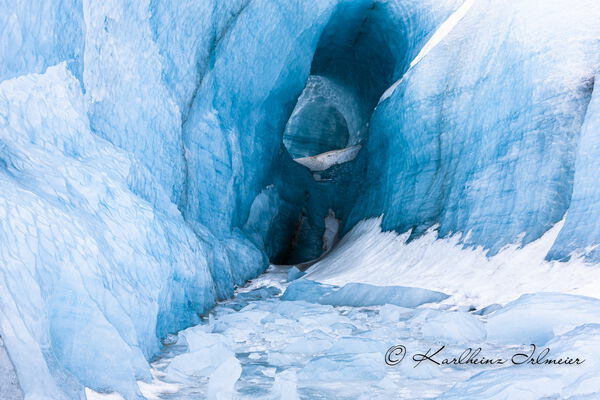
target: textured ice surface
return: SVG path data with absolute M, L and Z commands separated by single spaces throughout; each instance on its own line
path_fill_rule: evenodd
M 159 338 L 169 331 L 184 327 L 214 303 L 214 290 L 207 261 L 208 249 L 189 228 L 152 175 L 129 154 L 91 133 L 79 84 L 65 64 L 48 68 L 45 74 L 25 76 L 0 83 L 0 114 L 3 124 L 0 141 L 3 145 L 2 195 L 0 199 L 0 256 L 3 261 L 0 297 L 2 308 L 1 326 L 4 340 L 19 375 L 19 381 L 26 394 L 61 399 L 66 392 L 73 399 L 83 384 L 96 390 L 113 389 L 131 397 L 136 393 L 135 378 L 149 378 L 146 359 L 159 349 Z M 154 207 L 134 193 L 133 187 L 141 183 L 156 194 Z
M 573 211 L 566 217 L 565 231 L 548 256 L 561 259 L 576 249 L 583 250 L 599 242 L 596 230 L 583 220 L 594 215 L 598 202 L 589 171 L 595 170 L 594 149 L 597 114 L 594 85 L 600 62 L 598 48 L 600 5 L 596 0 L 552 1 L 525 0 L 508 4 L 492 0 L 465 2 L 465 12 L 445 30 L 437 42 L 404 76 L 378 106 L 372 118 L 367 146 L 368 170 L 366 178 L 369 188 L 354 209 L 352 220 L 384 214 L 384 228 L 404 232 L 414 227 L 413 236 L 418 236 L 437 223 L 440 237 L 460 231 L 464 242 L 485 247 L 495 253 L 508 243 L 532 242 L 562 219 L 572 203 Z
M 298 267 L 291 267 L 288 271 L 287 276 L 287 280 L 290 281 L 297 279 L 303 276 L 305 273 L 297 268 Z
M 365 307 L 372 306 L 380 306 L 389 304 L 407 308 L 413 308 L 428 303 L 444 301 L 449 296 L 443 293 L 419 288 L 394 286 L 377 286 L 360 283 L 349 283 L 340 288 L 328 285 L 324 285 L 307 279 L 299 279 L 290 284 L 283 295 L 281 300 L 296 301 L 303 301 L 314 303 L 337 306 Z
M 346 306 L 361 307 L 391 304 L 406 308 L 416 307 L 423 304 L 442 301 L 449 297 L 446 294 L 418 288 L 395 286 L 376 286 L 359 283 L 350 283 L 336 291 L 326 294 L 317 300 L 320 304 L 328 304 L 336 306 Z
M 445 312 L 430 316 L 423 325 L 421 329 L 423 336 L 435 340 L 459 342 L 469 342 L 475 345 L 484 341 L 486 337 L 486 330 L 484 325 L 481 320 L 466 312 Z M 512 341 L 507 344 L 516 343 Z M 517 338 L 514 340 L 521 340 Z
M 575 260 L 568 269 L 541 259 L 567 259 L 574 250 L 595 261 L 598 229 L 589 227 L 599 204 L 595 182 L 598 117 L 598 42 L 600 7 L 596 0 L 499 2 L 491 0 L 315 1 L 178 1 L 95 1 L 19 0 L 0 3 L 0 263 L 0 333 L 24 394 L 33 399 L 81 398 L 85 394 L 117 392 L 128 400 L 141 396 L 135 380 L 151 380 L 147 362 L 159 349 L 161 339 L 198 321 L 198 316 L 267 266 L 267 257 L 294 262 L 320 257 L 329 209 L 349 228 L 363 217 L 385 214 L 384 227 L 421 235 L 437 223 L 440 229 L 407 243 L 408 235 L 384 234 L 375 229 L 357 238 L 356 233 L 311 272 L 336 284 L 354 282 L 423 287 L 453 295 L 453 301 L 483 306 L 512 299 L 523 292 L 545 289 L 590 294 L 598 273 Z M 345 115 L 350 145 L 364 137 L 361 129 L 369 119 L 369 136 L 357 158 L 314 174 L 294 162 L 282 145 L 283 132 L 310 75 L 328 82 L 327 103 Z M 215 326 L 236 340 L 248 340 L 257 324 L 274 324 L 283 332 L 294 332 L 293 320 L 313 307 L 316 312 L 301 319 L 304 328 L 350 334 L 354 325 L 329 306 L 288 301 L 275 315 L 248 314 L 243 318 L 227 317 Z M 561 219 L 565 222 L 548 233 L 534 245 L 535 261 L 530 262 L 531 248 L 502 250 L 498 258 L 485 259 L 485 250 L 499 251 L 506 243 L 534 241 Z M 227 309 L 231 313 L 276 293 L 265 290 Z M 215 377 L 212 394 L 230 393 L 231 382 Z M 370 355 L 348 358 L 359 369 L 370 365 Z M 461 251 L 462 241 L 484 247 Z M 389 89 L 370 120 L 370 113 L 393 82 L 396 90 Z M 422 370 L 412 376 L 433 376 L 436 370 Z M 338 359 L 331 355 L 320 363 L 337 365 Z M 225 372 L 237 371 L 233 361 L 223 366 Z M 464 236 L 435 241 L 455 231 Z M 277 342 L 271 330 L 262 334 Z
M 507 305 L 502 309 L 491 314 L 488 319 L 488 340 L 493 343 L 506 344 L 521 340 L 524 344 L 531 343 L 542 345 L 555 336 L 585 323 L 600 323 L 600 299 L 552 293 L 538 293 L 523 296 Z
M 358 136 L 358 118 L 355 114 L 357 106 L 353 104 L 345 104 L 356 99 L 349 93 L 343 93 L 347 89 L 324 77 L 311 76 L 286 126 L 283 142 L 291 156 L 297 158 L 312 156 L 329 151 L 341 149 L 358 140 L 351 140 L 351 132 L 353 137 Z
M 542 374 L 539 368 L 548 368 L 548 366 L 528 365 L 520 366 L 517 371 L 507 368 L 484 372 L 456 385 L 448 392 L 437 398 L 442 399 L 463 399 L 478 396 L 489 399 L 525 398 L 532 395 L 536 398 L 555 398 L 575 400 L 582 399 L 593 399 L 598 397 L 598 376 L 597 372 L 600 367 L 600 355 L 597 350 L 600 345 L 600 324 L 585 324 L 552 339 L 547 345 L 551 350 L 552 359 L 557 359 L 582 355 L 586 362 L 581 365 L 571 365 L 553 366 Z
M 248 303 L 243 299 L 244 308 L 235 307 L 238 297 L 221 303 L 198 325 L 180 333 L 178 343 L 167 346 L 162 356 L 152 364 L 154 379 L 145 389 L 153 389 L 157 399 L 189 399 L 208 394 L 209 382 L 205 379 L 183 374 L 176 381 L 185 383 L 177 389 L 162 392 L 157 389 L 173 383 L 168 373 L 181 357 L 191 357 L 199 347 L 224 346 L 234 353 L 242 368 L 241 376 L 231 374 L 237 380 L 232 398 L 255 399 L 291 399 L 304 398 L 351 399 L 390 399 L 401 393 L 405 399 L 440 398 L 458 399 L 479 398 L 477 393 L 484 393 L 486 398 L 540 398 L 547 394 L 551 398 L 569 398 L 578 394 L 597 395 L 597 369 L 600 358 L 598 347 L 598 325 L 593 323 L 597 318 L 590 303 L 598 300 L 576 296 L 553 294 L 539 294 L 509 303 L 505 309 L 519 311 L 518 320 L 531 321 L 530 330 L 544 337 L 549 330 L 550 336 L 544 342 L 551 350 L 551 358 L 580 356 L 585 359 L 584 364 L 567 366 L 551 365 L 539 366 L 517 365 L 436 365 L 432 362 L 416 365 L 411 356 L 444 346 L 438 359 L 457 357 L 468 348 L 482 347 L 482 357 L 511 359 L 513 354 L 529 352 L 529 343 L 523 341 L 535 336 L 515 336 L 501 345 L 485 338 L 498 327 L 492 321 L 494 313 L 489 318 L 458 310 L 463 306 L 448 301 L 444 304 L 434 304 L 408 309 L 395 306 L 335 307 L 298 301 L 282 301 L 277 295 Z M 272 267 L 269 272 L 238 291 L 238 295 L 255 291 L 260 288 L 277 286 L 283 289 L 301 281 L 287 282 L 285 268 Z M 409 355 L 399 364 L 391 368 L 384 363 L 384 356 L 388 347 L 404 344 Z M 564 323 L 565 308 L 582 311 L 569 327 Z M 190 344 L 191 337 L 203 339 L 196 344 Z M 548 318 L 549 314 L 562 318 Z M 247 326 L 239 321 L 250 321 Z
M 288 287 L 282 297 L 282 300 L 297 301 L 301 300 L 318 303 L 318 301 L 321 297 L 330 293 L 337 288 L 330 285 L 324 285 L 311 280 L 300 279 L 292 282 Z
M 12 362 L 8 356 L 2 339 L 0 336 L 0 398 L 4 399 L 19 400 L 23 400 L 23 393 L 19 385 L 18 379 Z
M 549 258 L 566 260 L 573 252 L 585 255 L 588 260 L 595 261 L 599 256 L 598 243 L 599 229 L 597 224 L 590 223 L 600 213 L 599 190 L 596 181 L 599 166 L 600 139 L 598 133 L 600 129 L 600 74 L 591 80 L 594 89 L 591 100 L 587 108 L 585 120 L 581 130 L 581 136 L 575 164 L 575 172 L 572 197 L 565 225 L 549 254 Z

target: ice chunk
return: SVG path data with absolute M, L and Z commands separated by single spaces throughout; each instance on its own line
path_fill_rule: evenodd
M 318 302 L 318 299 L 334 290 L 335 286 L 321 284 L 314 281 L 303 279 L 292 281 L 282 296 L 280 300 L 289 301 L 296 301 L 301 300 L 309 302 Z
M 334 355 L 319 357 L 312 360 L 299 372 L 299 379 L 306 382 L 347 382 L 358 381 L 381 380 L 385 375 L 385 364 L 382 360 L 381 354 L 375 353 L 368 353 L 364 354 L 350 354 Z
M 257 289 L 251 291 L 238 293 L 236 296 L 236 300 L 240 300 L 244 302 L 248 302 L 270 298 L 280 294 L 281 292 L 279 288 L 271 286 L 267 287 L 264 287 Z
M 582 324 L 600 323 L 600 300 L 581 296 L 553 293 L 540 293 L 536 294 L 524 295 L 518 299 L 508 304 L 502 309 L 490 315 L 487 322 L 488 342 L 502 344 L 530 344 L 543 345 L 556 335 Z
M 314 355 L 321 354 L 332 346 L 331 340 L 328 340 L 308 337 L 299 339 L 291 343 L 283 349 L 283 353 L 297 353 L 301 354 Z
M 490 305 L 485 307 L 478 310 L 476 310 L 472 312 L 474 315 L 478 315 L 482 316 L 490 314 L 503 308 L 502 307 L 502 306 L 498 304 L 492 304 Z
M 422 326 L 421 331 L 424 337 L 437 340 L 442 340 L 465 343 L 474 344 L 483 342 L 486 337 L 486 330 L 483 322 L 469 313 L 463 312 L 442 312 L 435 313 L 427 319 Z
M 197 351 L 217 345 L 223 345 L 226 347 L 230 346 L 228 339 L 224 335 L 216 333 L 208 333 L 203 331 L 203 330 L 193 327 L 187 329 L 179 334 L 180 337 L 183 337 L 188 347 L 188 351 L 191 352 Z
M 382 357 L 387 349 L 386 344 L 381 342 L 366 338 L 344 337 L 335 342 L 327 351 L 328 354 L 350 354 L 373 353 L 380 353 Z
M 306 272 L 301 271 L 296 267 L 294 266 L 288 270 L 287 276 L 287 280 L 290 281 L 296 280 L 306 274 L 304 273 Z
M 218 343 L 211 346 L 204 347 L 190 352 L 186 352 L 173 358 L 167 369 L 167 374 L 173 379 L 184 378 L 188 376 L 208 376 L 223 363 L 230 358 L 234 357 L 234 353 L 221 343 Z
M 235 390 L 235 384 L 240 377 L 242 372 L 241 363 L 234 357 L 228 357 L 218 366 L 210 376 L 208 387 L 208 400 L 232 400 Z
M 297 387 L 297 382 L 296 371 L 288 369 L 276 374 L 275 379 L 273 386 L 272 392 L 277 400 L 299 400 L 300 398 L 298 394 Z
M 546 357 L 540 358 L 541 365 L 531 365 L 527 363 L 519 366 L 511 366 L 491 371 L 484 371 L 463 382 L 458 383 L 446 393 L 437 398 L 446 400 L 461 400 L 467 398 L 504 399 L 514 399 L 527 398 L 533 396 L 537 398 L 578 399 L 597 398 L 599 391 L 596 371 L 600 365 L 600 354 L 597 350 L 600 346 L 600 324 L 591 324 L 578 327 L 548 342 L 547 347 L 550 351 Z M 556 364 L 543 364 L 544 360 L 568 359 L 585 359 L 583 364 L 560 365 Z M 531 354 L 531 348 L 519 349 L 516 353 Z M 544 348 L 538 348 L 533 359 L 538 358 Z M 520 357 L 516 359 L 520 362 L 527 358 Z M 532 320 L 533 325 L 538 321 Z M 545 369 L 540 373 L 541 368 Z
M 410 316 L 414 311 L 413 309 L 409 308 L 401 307 L 394 305 L 390 304 L 386 304 L 380 308 L 379 313 L 380 319 L 385 322 L 397 322 L 402 318 L 406 318 Z
M 413 308 L 423 304 L 442 301 L 449 297 L 444 293 L 418 288 L 395 286 L 379 286 L 357 283 L 350 283 L 341 288 L 322 284 L 305 279 L 293 281 L 282 297 L 282 300 L 300 300 L 327 305 L 361 307 L 376 306 L 390 304 L 408 308 Z
M 317 301 L 322 304 L 328 304 L 338 306 L 351 306 L 356 307 L 375 306 L 387 304 L 391 304 L 408 308 L 413 308 L 423 304 L 442 301 L 450 297 L 444 293 L 418 288 L 395 286 L 379 286 L 357 283 L 349 283 L 340 289 L 324 295 Z

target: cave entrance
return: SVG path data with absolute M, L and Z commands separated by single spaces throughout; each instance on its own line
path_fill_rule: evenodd
M 344 230 L 343 224 L 361 190 L 366 166 L 366 155 L 358 157 L 361 147 L 367 140 L 371 116 L 383 92 L 393 84 L 398 64 L 404 62 L 397 57 L 404 57 L 403 44 L 390 39 L 397 34 L 397 27 L 390 19 L 388 4 L 370 1 L 358 1 L 339 5 L 321 35 L 312 60 L 310 74 L 284 130 L 283 142 L 292 158 L 309 169 L 316 183 L 310 191 L 307 202 L 296 224 L 288 249 L 277 257 L 279 263 L 292 264 L 318 258 L 331 244 L 332 217 L 339 222 L 340 230 Z
M 333 152 L 362 145 L 367 138 L 370 117 L 382 93 L 393 83 L 397 62 L 396 52 L 390 47 L 388 13 L 383 4 L 363 1 L 352 4 L 345 4 L 338 7 L 322 34 L 313 57 L 310 74 L 305 87 L 298 100 L 284 131 L 283 142 L 292 158 L 306 165 L 305 159 L 329 152 Z M 340 156 L 345 162 L 352 157 Z M 333 159 L 339 158 L 333 155 Z

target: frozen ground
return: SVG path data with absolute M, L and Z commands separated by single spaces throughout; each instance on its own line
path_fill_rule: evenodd
M 464 399 L 468 398 L 495 399 L 596 399 L 600 361 L 600 299 L 559 293 L 540 293 L 522 296 L 506 304 L 474 308 L 464 301 L 466 294 L 445 299 L 438 293 L 421 289 L 418 303 L 399 305 L 360 306 L 380 297 L 401 299 L 403 293 L 414 293 L 417 288 L 381 287 L 349 283 L 356 296 L 344 296 L 345 289 L 309 281 L 305 276 L 288 283 L 288 278 L 300 275 L 283 267 L 271 266 L 267 273 L 238 290 L 234 299 L 219 303 L 199 324 L 169 338 L 161 356 L 152 363 L 153 383 L 139 383 L 142 393 L 149 399 L 392 399 Z M 443 345 L 447 346 L 434 359 L 458 357 L 466 348 L 482 348 L 479 358 L 507 360 L 504 365 L 453 365 L 439 366 L 427 360 L 418 365 L 411 358 L 416 354 L 438 349 Z M 531 354 L 530 343 L 537 344 L 536 355 L 546 347 L 551 348 L 547 359 L 578 358 L 585 361 L 579 365 L 512 365 L 510 359 L 517 353 Z M 386 349 L 396 345 L 405 345 L 408 354 L 398 365 L 388 366 L 385 362 Z M 88 399 L 119 399 L 114 395 L 98 395 L 88 390 Z M 285 301 L 286 297 L 307 300 Z M 346 283 L 338 275 L 337 284 Z

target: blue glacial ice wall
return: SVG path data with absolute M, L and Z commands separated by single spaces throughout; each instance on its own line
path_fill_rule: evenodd
M 349 213 L 349 202 L 329 185 L 315 183 L 308 170 L 293 162 L 281 143 L 285 125 L 310 74 L 316 72 L 349 86 L 373 106 L 378 93 L 369 91 L 366 78 L 353 88 L 347 71 L 312 62 L 315 51 L 331 46 L 341 17 L 366 18 L 369 35 L 383 35 L 398 48 L 390 70 L 377 87 L 379 92 L 402 73 L 432 31 L 459 5 L 460 1 L 317 1 L 179 1 L 176 7 L 166 1 L 19 1 L 1 4 L 0 127 L 0 332 L 11 363 L 23 392 L 32 399 L 82 398 L 84 385 L 100 392 L 117 391 L 129 400 L 140 396 L 135 379 L 149 379 L 147 360 L 156 353 L 164 335 L 194 323 L 217 299 L 231 295 L 234 286 L 261 272 L 270 258 L 286 252 L 289 239 L 296 236 L 318 252 L 319 242 L 312 233 L 322 231 L 329 206 Z M 309 221 L 298 235 L 297 220 Z
M 574 249 L 600 243 L 597 227 L 589 226 L 600 202 L 594 183 L 598 129 L 596 100 L 591 101 L 595 76 L 600 68 L 600 3 L 592 0 L 538 2 L 533 0 L 506 3 L 486 0 L 475 2 L 453 29 L 406 73 L 402 79 L 383 96 L 372 118 L 367 149 L 369 162 L 366 180 L 369 186 L 351 214 L 353 221 L 372 215 L 385 214 L 384 228 L 419 233 L 437 224 L 441 236 L 462 232 L 464 243 L 485 246 L 492 254 L 507 244 L 522 240 L 525 244 L 537 238 L 568 214 L 563 230 L 549 258 L 563 258 Z
M 567 214 L 564 227 L 549 257 L 566 259 L 571 252 L 599 244 L 598 232 L 587 224 L 600 203 L 594 186 L 599 108 L 596 77 L 600 68 L 600 7 L 596 0 L 495 2 L 476 0 L 453 29 L 418 62 L 412 63 L 435 30 L 464 3 L 460 0 L 209 1 L 181 0 L 175 5 L 165 1 L 20 1 L 0 4 L 0 85 L 0 334 L 11 362 L 23 392 L 31 399 L 82 398 L 84 386 L 103 392 L 119 391 L 129 400 L 140 396 L 135 379 L 149 379 L 147 360 L 158 351 L 162 337 L 197 321 L 198 315 L 264 269 L 268 260 L 301 260 L 320 255 L 320 236 L 330 207 L 349 229 L 359 219 L 385 213 L 385 228 L 419 232 L 438 223 L 441 236 L 462 231 L 465 243 L 481 245 L 493 251 L 510 242 L 535 239 Z M 365 145 L 356 160 L 319 173 L 319 180 L 292 159 L 282 143 L 284 130 L 310 75 L 334 83 L 343 98 L 334 101 L 348 124 L 349 143 Z
M 588 260 L 595 261 L 600 260 L 600 226 L 594 222 L 600 214 L 600 187 L 597 182 L 600 168 L 600 76 L 596 75 L 589 84 L 594 87 L 591 101 L 588 105 L 580 135 L 580 140 L 576 156 L 572 198 L 565 224 L 549 254 L 549 258 L 555 259 L 566 260 L 574 253 L 583 254 Z

